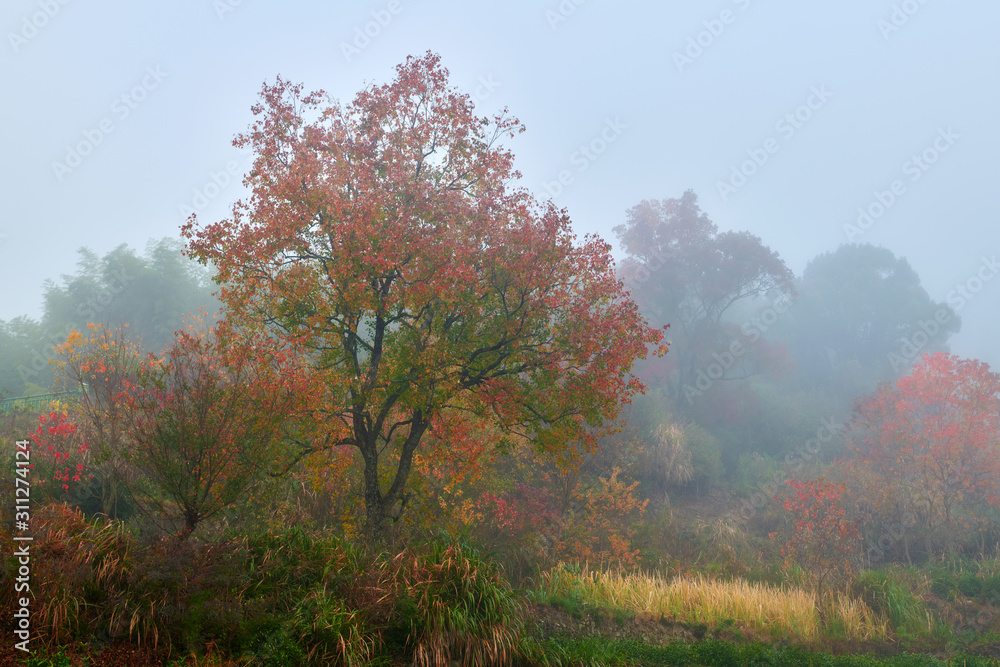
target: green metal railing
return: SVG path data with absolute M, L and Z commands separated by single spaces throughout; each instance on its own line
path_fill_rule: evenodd
M 25 410 L 26 411 L 38 410 L 47 407 L 52 401 L 57 400 L 69 402 L 78 400 L 83 392 L 82 391 L 68 391 L 33 395 L 29 396 L 16 397 L 0 401 L 0 413 L 7 413 Z

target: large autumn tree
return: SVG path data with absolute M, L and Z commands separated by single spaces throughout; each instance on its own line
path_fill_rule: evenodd
M 234 205 L 232 218 L 202 227 L 193 217 L 183 229 L 194 257 L 215 263 L 230 326 L 263 332 L 310 361 L 313 385 L 325 389 L 310 414 L 315 424 L 298 440 L 301 456 L 330 445 L 356 448 L 362 459 L 368 534 L 379 540 L 407 502 L 406 486 L 416 452 L 429 433 L 448 434 L 451 419 L 471 417 L 531 439 L 538 450 L 559 454 L 568 442 L 592 439 L 593 429 L 613 419 L 621 402 L 642 388 L 629 369 L 662 335 L 647 325 L 615 276 L 608 244 L 594 237 L 576 244 L 567 213 L 517 187 L 512 153 L 500 143 L 524 128 L 505 112 L 492 118 L 477 117 L 470 97 L 451 88 L 438 56 L 430 53 L 399 65 L 392 83 L 367 87 L 346 106 L 281 79 L 263 87 L 254 125 L 233 144 L 255 150 L 255 163 L 245 181 L 253 196 Z

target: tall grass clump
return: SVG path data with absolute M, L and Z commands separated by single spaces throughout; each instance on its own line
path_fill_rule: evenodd
M 914 635 L 929 631 L 927 613 L 921 601 L 914 596 L 912 592 L 891 577 L 887 570 L 871 570 L 860 573 L 853 584 L 853 593 L 879 614 L 883 615 L 897 632 Z
M 161 633 L 148 615 L 132 613 L 135 609 L 126 609 L 117 595 L 127 584 L 125 564 L 136 551 L 136 539 L 121 522 L 107 520 L 87 522 L 79 510 L 62 504 L 53 504 L 39 508 L 34 514 L 32 524 L 34 534 L 32 568 L 32 590 L 36 596 L 33 605 L 36 610 L 33 625 L 40 630 L 40 638 L 50 644 L 66 643 L 96 632 L 114 637 L 126 634 L 150 638 L 155 645 Z M 109 597 L 116 603 L 108 605 Z
M 305 657 L 308 664 L 325 665 L 341 665 L 352 667 L 369 664 L 379 644 L 374 636 L 364 631 L 365 624 L 357 611 L 349 609 L 344 601 L 327 590 L 325 586 L 308 594 L 295 608 L 291 617 L 291 635 L 298 645 L 308 647 Z
M 523 629 L 523 604 L 497 566 L 487 561 L 475 550 L 461 545 L 436 543 L 422 551 L 407 550 L 383 562 L 383 579 L 392 583 L 398 617 L 407 630 L 406 647 L 413 656 L 413 664 L 426 667 L 451 665 L 454 660 L 465 666 L 508 665 L 519 655 Z

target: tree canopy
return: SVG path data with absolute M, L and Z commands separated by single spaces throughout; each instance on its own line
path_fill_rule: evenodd
M 799 298 L 791 311 L 789 347 L 804 375 L 813 382 L 827 383 L 837 375 L 838 368 L 855 367 L 854 375 L 865 368 L 869 384 L 856 387 L 859 393 L 871 391 L 878 382 L 893 379 L 905 373 L 921 353 L 943 350 L 948 337 L 960 329 L 960 319 L 947 304 L 934 302 L 922 286 L 918 275 L 904 258 L 897 258 L 890 250 L 866 244 L 849 244 L 815 258 L 807 265 L 799 285 Z
M 559 455 L 568 442 L 593 439 L 592 430 L 616 416 L 619 404 L 642 388 L 629 369 L 662 335 L 647 324 L 615 275 L 608 244 L 595 237 L 576 244 L 566 211 L 538 202 L 525 189 L 514 186 L 513 155 L 499 141 L 524 129 L 505 112 L 492 118 L 475 117 L 470 97 L 448 87 L 448 73 L 434 53 L 399 64 L 393 82 L 364 89 L 348 106 L 332 101 L 321 91 L 302 95 L 302 87 L 280 79 L 263 86 L 254 125 L 233 143 L 253 149 L 257 158 L 245 182 L 252 191 L 251 200 L 235 204 L 231 218 L 202 227 L 194 216 L 184 228 L 192 254 L 217 266 L 228 327 L 276 340 L 310 362 L 313 384 L 324 389 L 312 409 L 316 437 L 299 439 L 302 456 L 328 446 L 356 447 L 364 462 L 364 493 L 369 533 L 380 538 L 387 521 L 399 515 L 408 498 L 406 484 L 416 450 L 428 433 L 449 434 L 449 422 L 470 417 L 497 425 L 505 436 L 529 438 L 537 449 Z

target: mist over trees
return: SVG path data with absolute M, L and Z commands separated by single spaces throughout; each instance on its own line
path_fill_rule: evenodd
M 919 277 L 904 258 L 897 258 L 888 249 L 867 245 L 849 244 L 814 258 L 807 266 L 798 284 L 799 298 L 789 314 L 789 324 L 783 327 L 787 344 L 798 366 L 802 382 L 816 386 L 856 380 L 856 393 L 870 392 L 878 382 L 896 378 L 908 369 L 920 353 L 947 350 L 947 338 L 960 330 L 961 321 L 949 305 L 932 301 L 920 282 Z
M 885 248 L 851 243 L 815 257 L 798 278 L 763 240 L 743 231 L 721 232 L 699 206 L 697 195 L 689 190 L 677 198 L 644 201 L 629 209 L 615 231 L 625 255 L 618 272 L 651 327 L 668 327 L 669 354 L 638 361 L 635 370 L 648 389 L 622 412 L 622 433 L 601 439 L 606 454 L 589 461 L 594 476 L 623 464 L 628 475 L 661 494 L 702 493 L 723 482 L 750 484 L 753 477 L 775 468 L 813 436 L 824 418 L 846 419 L 855 400 L 906 374 L 922 354 L 947 350 L 947 340 L 962 324 L 951 306 L 931 300 L 908 262 Z M 185 256 L 181 240 L 165 239 L 149 243 L 143 255 L 123 245 L 101 256 L 83 247 L 75 272 L 47 284 L 41 319 L 22 317 L 0 323 L 0 384 L 6 397 L 28 395 L 65 388 L 53 384 L 52 351 L 73 330 L 84 331 L 90 322 L 113 327 L 128 324 L 127 337 L 146 351 L 161 352 L 191 312 L 218 309 L 210 270 Z M 301 305 L 290 311 L 288 299 L 271 321 L 295 328 L 305 315 Z M 811 461 L 831 460 L 843 452 L 843 440 L 837 438 Z
M 638 373 L 653 391 L 637 400 L 643 412 L 644 436 L 654 443 L 664 424 L 683 422 L 700 427 L 711 439 L 698 455 L 712 457 L 716 450 L 724 465 L 710 478 L 713 483 L 749 476 L 756 468 L 772 466 L 813 436 L 823 417 L 848 414 L 854 400 L 905 374 L 921 354 L 947 350 L 947 338 L 960 329 L 960 319 L 947 304 L 932 301 L 908 262 L 885 248 L 850 243 L 812 259 L 801 277 L 794 277 L 779 256 L 760 239 L 743 231 L 720 232 L 698 204 L 697 194 L 689 190 L 676 199 L 644 201 L 627 211 L 625 223 L 615 228 L 626 254 L 620 270 L 643 314 L 655 325 L 669 324 L 670 355 L 638 364 Z M 828 459 L 843 446 L 841 441 L 823 452 Z
M 910 565 L 974 557 L 981 572 L 991 567 L 1000 601 L 1000 375 L 985 363 L 948 354 L 948 339 L 961 328 L 956 309 L 931 299 L 909 262 L 886 248 L 851 243 L 818 255 L 796 277 L 768 240 L 740 230 L 720 231 L 693 192 L 636 203 L 613 228 L 625 257 L 616 265 L 610 243 L 592 234 L 578 241 L 568 212 L 520 187 L 508 141 L 524 129 L 507 111 L 481 118 L 472 97 L 451 86 L 439 56 L 429 51 L 398 65 L 392 82 L 363 88 L 347 105 L 279 77 L 262 86 L 250 128 L 233 142 L 255 156 L 243 183 L 252 193 L 220 221 L 186 220 L 179 239 L 152 240 L 141 255 L 123 244 L 102 256 L 83 248 L 75 272 L 46 284 L 41 317 L 0 322 L 0 432 L 8 442 L 6 491 L 30 487 L 31 498 L 0 511 L 0 541 L 12 542 L 39 505 L 42 527 L 30 553 L 46 566 L 37 595 L 54 638 L 140 635 L 140 641 L 217 648 L 245 657 L 281 642 L 294 658 L 273 664 L 366 664 L 387 643 L 401 664 L 449 664 L 464 651 L 466 664 L 508 664 L 531 644 L 510 581 L 546 588 L 532 603 L 576 606 L 615 576 L 646 582 L 640 594 L 615 595 L 610 607 L 704 630 L 705 586 L 730 586 L 716 599 L 750 598 L 749 587 L 795 604 L 795 611 L 768 612 L 760 602 L 716 615 L 723 629 L 739 620 L 775 638 L 794 635 L 888 640 L 906 624 L 892 617 L 888 580 L 870 572 L 889 562 Z M 948 638 L 916 602 L 918 632 L 938 642 Z M 672 588 L 691 590 L 691 601 L 651 607 L 651 599 Z M 15 606 L 9 588 L 0 591 L 0 608 Z M 30 402 L 18 397 L 68 389 Z M 5 574 L 21 567 L 8 553 Z
M 744 379 L 758 372 L 769 354 L 758 335 L 749 335 L 746 342 L 737 342 L 742 332 L 729 316 L 743 301 L 766 297 L 784 298 L 794 294 L 793 275 L 774 251 L 764 245 L 760 239 L 746 232 L 718 232 L 716 225 L 700 210 L 694 191 L 686 191 L 679 200 L 644 201 L 627 212 L 626 224 L 614 228 L 627 255 L 621 270 L 640 308 L 655 326 L 670 325 L 674 372 L 665 376 L 667 392 L 675 403 L 682 396 L 689 400 L 697 391 L 698 373 L 713 362 L 713 356 L 722 353 L 734 357 L 733 364 L 725 364 L 720 380 Z
M 815 465 L 846 453 L 839 432 L 818 453 L 802 455 L 801 449 L 825 422 L 846 422 L 854 401 L 905 375 L 924 353 L 948 351 L 947 340 L 962 324 L 951 306 L 931 300 L 908 261 L 885 248 L 851 243 L 815 257 L 798 278 L 762 239 L 741 231 L 719 232 L 691 190 L 676 198 L 643 201 L 628 210 L 615 232 L 626 255 L 617 270 L 642 313 L 653 328 L 668 325 L 669 354 L 638 361 L 634 369 L 648 389 L 622 411 L 619 434 L 602 436 L 600 456 L 580 450 L 573 454 L 581 467 L 569 477 L 552 468 L 544 479 L 577 483 L 621 468 L 624 480 L 642 481 L 641 490 L 659 497 L 705 493 L 723 483 L 749 489 L 759 477 L 774 473 L 790 458 Z M 75 271 L 47 284 L 41 319 L 22 317 L 0 323 L 0 384 L 6 397 L 27 395 L 65 388 L 53 383 L 52 351 L 72 330 L 85 331 L 89 322 L 115 328 L 127 324 L 128 341 L 141 341 L 141 350 L 161 352 L 188 315 L 200 309 L 218 310 L 210 270 L 186 257 L 181 240 L 164 239 L 149 243 L 143 255 L 123 245 L 102 256 L 83 248 Z M 292 309 L 288 293 L 274 301 L 280 305 L 268 321 L 292 331 L 314 316 L 315 294 Z M 441 499 L 419 456 L 413 461 L 415 490 Z M 543 480 L 517 474 L 521 497 Z M 553 507 L 565 510 L 574 502 L 572 489 L 564 489 L 562 501 L 552 497 Z M 472 467 L 485 450 L 478 444 L 466 453 L 463 465 Z M 449 328 L 448 337 L 458 321 L 449 315 L 441 322 Z
M 185 316 L 203 309 L 210 313 L 217 312 L 218 303 L 212 293 L 218 288 L 211 280 L 211 271 L 183 255 L 184 245 L 180 239 L 166 238 L 149 242 L 143 255 L 123 244 L 101 256 L 86 248 L 80 248 L 76 271 L 63 275 L 59 282 L 46 282 L 41 317 L 37 320 L 27 316 L 0 322 L 0 396 L 7 397 L 44 393 L 52 389 L 53 374 L 49 362 L 54 346 L 64 342 L 71 330 L 83 331 L 90 322 L 113 326 L 128 323 L 132 339 L 141 340 L 144 350 L 160 352 L 182 323 Z

